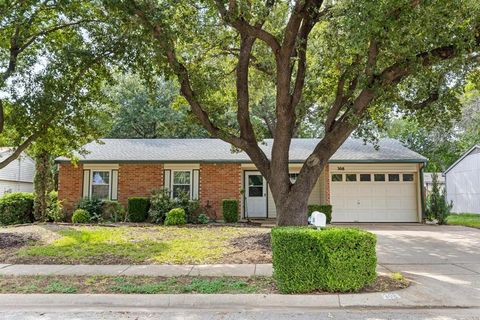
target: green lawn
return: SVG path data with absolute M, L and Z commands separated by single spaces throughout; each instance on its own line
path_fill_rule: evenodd
M 253 236 L 267 232 L 269 230 L 253 228 L 219 227 L 133 227 L 129 226 L 115 227 L 80 227 L 68 226 L 54 231 L 55 239 L 50 240 L 45 243 L 41 241 L 20 248 L 15 254 L 22 261 L 33 263 L 39 261 L 58 263 L 115 264 L 126 263 L 149 264 L 198 264 L 222 262 L 234 253 L 242 251 L 229 243 L 238 238 Z
M 480 214 L 470 214 L 464 213 L 466 214 L 453 214 L 449 216 L 448 215 L 447 223 L 450 225 L 459 225 L 471 227 L 480 228 Z
M 34 293 L 93 293 L 147 294 L 170 293 L 194 293 L 211 294 L 218 293 L 234 293 L 238 294 L 253 293 L 269 293 L 275 290 L 274 282 L 271 278 L 263 277 L 238 278 L 226 277 L 209 278 L 205 277 L 177 277 L 169 278 L 140 276 L 39 276 L 0 276 L 0 293 L 19 293 L 23 294 Z

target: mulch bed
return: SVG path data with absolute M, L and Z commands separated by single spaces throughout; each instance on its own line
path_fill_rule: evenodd
M 0 233 L 0 249 L 16 248 L 24 246 L 32 242 L 40 240 L 38 236 L 33 234 L 26 234 L 6 233 Z
M 224 259 L 226 262 L 233 263 L 271 263 L 272 259 L 271 248 L 271 237 L 269 232 L 261 233 L 238 237 L 234 238 L 229 241 L 230 246 L 235 250 L 227 255 Z

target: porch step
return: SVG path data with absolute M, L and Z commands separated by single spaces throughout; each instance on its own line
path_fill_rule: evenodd
M 261 227 L 272 227 L 276 226 L 276 219 L 275 219 L 269 218 L 271 219 L 250 219 L 248 220 L 244 219 L 239 222 L 242 222 L 260 226 Z

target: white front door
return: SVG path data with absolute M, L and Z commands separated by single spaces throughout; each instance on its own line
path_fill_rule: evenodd
M 267 186 L 266 181 L 260 173 L 256 171 L 249 171 L 245 173 L 245 218 L 267 218 Z

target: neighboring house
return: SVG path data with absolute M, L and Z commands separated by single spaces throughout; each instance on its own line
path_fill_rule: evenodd
M 469 150 L 463 155 L 444 172 L 446 183 L 447 200 L 453 202 L 452 212 L 457 213 L 480 213 L 480 145 L 476 145 Z
M 442 173 L 441 172 L 437 173 L 429 173 L 425 172 L 424 175 L 424 184 L 427 193 L 431 191 L 433 182 L 432 181 L 432 175 L 435 174 L 437 175 L 437 180 L 440 190 L 443 191 L 445 187 L 445 179 Z
M 33 192 L 33 181 L 35 173 L 35 163 L 33 159 L 23 152 L 19 157 L 11 162 L 5 167 L 0 170 L 0 197 L 7 193 L 16 192 Z M 0 162 L 11 154 L 11 148 L 4 148 L 0 148 Z
M 189 193 L 192 199 L 198 199 L 202 205 L 210 204 L 221 219 L 221 200 L 226 199 L 239 199 L 241 209 L 239 213 L 242 219 L 263 219 L 276 217 L 276 210 L 272 196 L 265 180 L 245 153 L 233 152 L 230 145 L 218 139 L 104 139 L 101 144 L 93 143 L 86 145 L 88 155 L 82 156 L 75 167 L 67 158 L 59 158 L 59 196 L 68 210 L 72 210 L 75 204 L 83 197 L 94 197 L 117 200 L 126 206 L 129 196 L 148 196 L 151 190 L 163 186 L 172 191 L 172 198 L 181 190 Z M 333 156 L 319 178 L 310 196 L 309 204 L 333 204 L 333 222 L 419 222 L 422 217 L 422 182 L 421 174 L 426 158 L 408 149 L 395 140 L 385 139 L 380 141 L 378 151 L 371 145 L 365 145 L 362 140 L 348 139 Z M 290 170 L 293 182 L 303 163 L 319 141 L 318 139 L 292 139 L 290 151 Z M 272 141 L 267 139 L 261 147 L 269 155 Z

